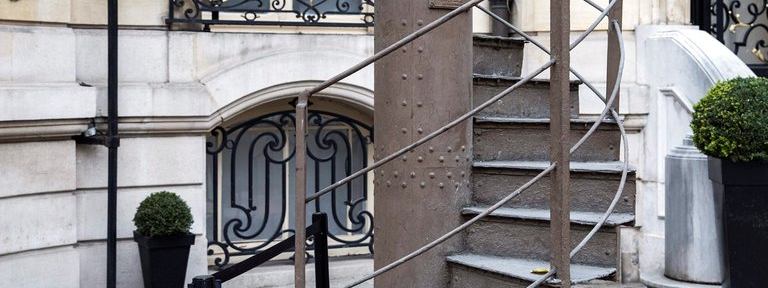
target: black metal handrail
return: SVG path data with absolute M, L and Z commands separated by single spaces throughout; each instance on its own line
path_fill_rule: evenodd
M 266 250 L 232 266 L 211 275 L 198 276 L 193 279 L 192 283 L 188 284 L 188 288 L 220 288 L 221 284 L 243 274 L 283 253 L 294 249 L 295 236 L 291 236 Z M 306 228 L 306 232 L 307 238 L 312 238 L 312 244 L 310 248 L 314 249 L 316 287 L 322 288 L 326 288 L 330 287 L 328 248 L 328 219 L 326 213 L 315 213 L 312 217 L 312 224 Z

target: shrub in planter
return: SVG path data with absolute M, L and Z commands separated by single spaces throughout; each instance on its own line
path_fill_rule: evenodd
M 764 287 L 761 277 L 768 271 L 768 247 L 764 244 L 768 242 L 768 78 L 738 78 L 718 83 L 695 105 L 691 127 L 694 133 L 693 142 L 704 154 L 708 155 L 709 177 L 712 181 L 716 199 L 722 199 L 722 210 L 716 212 L 721 214 L 725 243 L 724 287 Z
M 184 283 L 190 246 L 194 243 L 194 234 L 189 233 L 193 220 L 190 208 L 185 201 L 175 194 L 167 191 L 153 193 L 142 201 L 137 209 L 133 220 L 137 229 L 134 233 L 134 240 L 138 243 L 141 261 L 143 278 L 145 287 L 184 287 Z

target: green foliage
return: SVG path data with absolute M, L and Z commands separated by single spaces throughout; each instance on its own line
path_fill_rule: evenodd
M 694 107 L 693 119 L 691 125 L 694 135 L 693 140 L 697 148 L 707 155 L 730 160 L 735 162 L 742 161 L 757 161 L 768 162 L 768 78 L 737 78 L 731 80 L 720 82 L 713 86 L 708 92 Z
M 184 200 L 174 193 L 165 191 L 153 193 L 142 201 L 137 209 L 136 213 L 133 220 L 138 232 L 143 235 L 148 237 L 163 236 L 174 236 L 188 234 L 193 221 L 190 208 Z

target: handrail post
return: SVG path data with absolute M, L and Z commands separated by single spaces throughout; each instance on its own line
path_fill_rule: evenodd
M 619 65 L 621 54 L 619 40 L 618 38 L 621 31 L 614 31 L 614 27 L 611 23 L 616 20 L 621 27 L 622 25 L 622 21 L 623 1 L 619 0 L 610 0 L 613 1 L 618 1 L 608 15 L 608 29 L 607 58 L 606 95 L 612 95 L 614 87 L 617 81 Z M 617 112 L 619 111 L 620 95 L 620 90 L 619 90 L 613 103 L 613 107 Z
M 551 57 L 557 60 L 551 69 L 550 106 L 550 153 L 551 161 L 558 164 L 551 175 L 552 181 L 552 191 L 550 195 L 550 209 L 552 241 L 551 264 L 556 270 L 557 276 L 562 282 L 562 288 L 570 288 L 571 284 L 570 277 L 570 195 L 569 187 L 570 159 L 570 144 L 568 140 L 570 128 L 570 83 L 569 79 L 570 51 L 570 1 L 550 0 L 551 38 Z
M 327 215 L 324 213 L 321 212 L 313 214 L 313 225 L 319 226 L 319 232 L 314 235 L 314 245 L 316 288 L 330 288 L 329 269 L 328 240 L 328 224 Z
M 306 205 L 305 201 L 306 195 L 306 146 L 307 124 L 308 120 L 307 115 L 307 106 L 309 95 L 309 91 L 305 91 L 299 94 L 296 109 L 296 132 L 295 136 L 296 140 L 296 148 L 295 152 L 296 156 L 295 165 L 296 163 L 295 196 L 295 254 L 294 258 L 295 264 L 295 288 L 305 288 L 305 251 L 306 233 L 305 229 L 306 223 Z

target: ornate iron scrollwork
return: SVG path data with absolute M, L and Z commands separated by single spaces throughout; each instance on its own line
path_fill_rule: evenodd
M 743 8 L 742 1 L 725 1 L 720 0 L 711 2 L 710 9 L 711 25 L 708 31 L 719 39 L 737 55 L 741 57 L 747 64 L 766 63 L 766 59 L 763 56 L 762 49 L 768 47 L 765 40 L 768 35 L 768 0 L 750 2 Z M 747 50 L 742 50 L 742 48 L 747 48 Z M 756 2 L 763 2 L 759 4 Z
M 208 25 L 222 24 L 227 25 L 272 25 L 295 26 L 324 26 L 347 27 L 372 27 L 374 23 L 374 0 L 169 0 L 171 9 L 165 23 L 194 23 Z M 280 19 L 279 15 L 287 15 L 292 15 L 291 19 Z M 227 14 L 236 15 L 236 17 L 226 17 Z
M 208 255 L 217 255 L 213 263 L 220 267 L 228 264 L 232 256 L 257 254 L 275 241 L 293 234 L 291 215 L 292 204 L 289 199 L 293 199 L 292 175 L 294 159 L 295 119 L 293 111 L 282 111 L 249 120 L 228 128 L 216 127 L 211 132 L 206 151 L 208 155 L 209 231 Z M 367 166 L 368 158 L 368 145 L 373 142 L 372 127 L 343 116 L 327 112 L 311 111 L 309 115 L 308 155 L 309 191 L 313 193 Z M 333 241 L 329 248 L 367 247 L 372 254 L 373 236 L 373 215 L 366 207 L 369 198 L 367 177 L 363 176 L 308 204 L 316 212 L 323 211 L 329 214 L 329 236 Z

